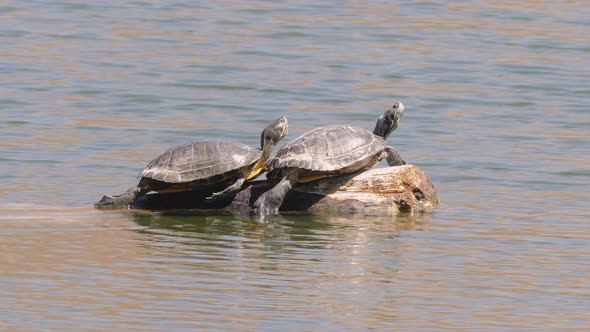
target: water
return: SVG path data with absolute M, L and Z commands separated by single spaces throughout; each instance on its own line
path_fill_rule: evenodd
M 167 1 L 103 2 L 95 4 L 65 1 L 9 1 L 0 5 L 0 183 L 0 329 L 8 331 L 65 331 L 304 330 L 313 331 L 382 330 L 581 331 L 590 324 L 590 256 L 589 203 L 590 55 L 590 8 L 582 1 L 527 2 L 351 2 L 218 1 L 189 4 Z M 151 159 L 170 146 L 202 137 L 235 139 L 256 147 L 261 129 L 282 114 L 291 121 L 287 141 L 320 124 L 347 123 L 371 129 L 378 115 L 399 99 L 407 107 L 399 128 L 389 139 L 406 160 L 422 168 L 432 179 L 443 202 L 431 213 L 400 216 L 392 220 L 286 215 L 264 224 L 234 215 L 177 216 L 143 213 L 99 212 L 90 207 L 101 195 L 119 193 L 136 183 L 136 175 Z

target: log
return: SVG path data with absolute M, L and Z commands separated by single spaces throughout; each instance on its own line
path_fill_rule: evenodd
M 322 179 L 307 183 L 299 183 L 288 193 L 280 210 L 282 212 L 293 211 L 317 214 L 331 214 L 342 215 L 359 214 L 367 216 L 378 215 L 394 215 L 402 211 L 418 212 L 431 210 L 439 201 L 437 192 L 429 177 L 415 165 L 393 166 L 395 167 L 374 168 L 363 172 Z M 144 196 L 131 207 L 135 209 L 162 210 L 211 209 L 227 209 L 237 211 L 241 214 L 251 212 L 255 201 L 261 194 L 271 188 L 272 184 L 265 180 L 251 181 L 232 199 L 228 201 L 211 203 L 204 200 L 205 194 L 194 192 L 159 194 L 149 194 Z

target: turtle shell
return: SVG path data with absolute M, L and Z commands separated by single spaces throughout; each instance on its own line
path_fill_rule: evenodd
M 261 156 L 261 150 L 253 148 L 247 145 L 238 142 L 220 141 L 197 141 L 171 148 L 150 162 L 140 174 L 139 177 L 151 179 L 170 184 L 191 182 L 195 181 L 206 180 L 239 170 L 246 166 L 250 166 L 257 162 Z
M 316 172 L 332 172 L 337 171 L 345 173 L 355 171 L 364 167 L 372 166 L 381 159 L 376 159 L 384 150 L 386 144 L 383 138 L 379 137 L 360 128 L 347 125 L 330 125 L 317 128 L 307 132 L 301 136 L 285 145 L 278 150 L 275 157 L 269 163 L 269 168 L 273 170 L 284 168 L 299 168 Z

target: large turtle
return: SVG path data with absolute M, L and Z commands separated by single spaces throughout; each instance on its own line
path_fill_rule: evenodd
M 117 208 L 131 206 L 142 196 L 151 191 L 162 193 L 171 192 L 198 191 L 207 195 L 206 200 L 214 201 L 231 197 L 239 191 L 245 181 L 253 179 L 267 170 L 265 164 L 275 146 L 288 133 L 288 123 L 286 117 L 282 116 L 263 130 L 261 136 L 261 149 L 256 149 L 238 142 L 222 141 L 197 141 L 171 148 L 150 162 L 140 174 L 140 180 L 138 185 L 117 196 L 105 196 L 97 203 L 96 207 Z
M 406 163 L 393 147 L 388 146 L 385 141 L 390 133 L 397 127 L 404 110 L 402 102 L 397 102 L 392 107 L 379 117 L 373 133 L 368 132 L 363 129 L 347 125 L 328 125 L 311 130 L 280 148 L 275 157 L 268 163 L 269 172 L 266 176 L 276 185 L 270 190 L 262 194 L 253 205 L 260 216 L 277 213 L 287 193 L 297 182 L 307 182 L 326 177 L 336 176 L 370 168 L 385 158 L 390 166 L 402 165 Z

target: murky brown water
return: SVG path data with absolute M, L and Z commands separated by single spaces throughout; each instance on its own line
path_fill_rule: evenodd
M 0 331 L 86 331 L 279 330 L 340 331 L 344 330 L 491 331 L 582 331 L 590 325 L 590 214 L 589 203 L 590 55 L 590 7 L 581 1 L 531 2 L 400 3 L 220 1 L 189 5 L 171 1 L 82 3 L 21 1 L 0 4 L 0 181 Z M 91 206 L 103 193 L 118 193 L 135 184 L 136 176 L 148 161 L 168 147 L 200 137 L 233 139 L 257 146 L 260 129 L 282 113 L 290 119 L 288 140 L 317 125 L 348 123 L 371 129 L 378 115 L 399 99 L 407 108 L 399 128 L 389 139 L 406 159 L 431 175 L 443 203 L 431 214 L 400 216 L 392 220 L 286 215 L 263 224 L 233 215 L 178 216 L 95 211 Z

